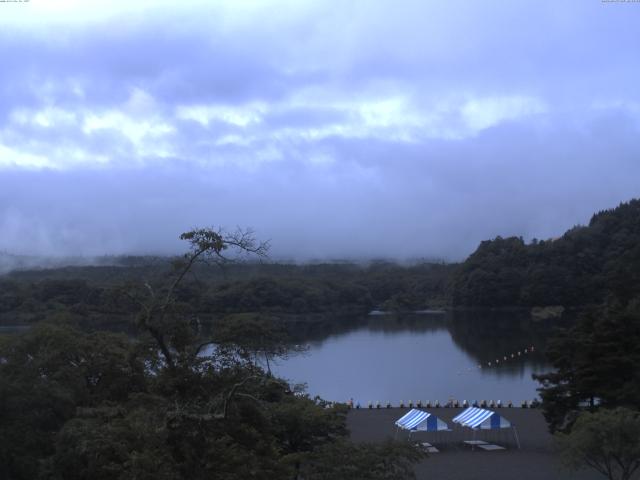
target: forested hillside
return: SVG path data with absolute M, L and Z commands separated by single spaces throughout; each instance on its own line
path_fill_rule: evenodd
M 397 311 L 412 310 L 448 304 L 447 292 L 448 280 L 453 266 L 431 263 L 403 266 L 387 262 L 375 262 L 367 266 L 348 263 L 291 265 L 274 263 L 249 263 L 229 264 L 222 269 L 197 266 L 175 293 L 181 308 L 204 321 L 230 314 L 251 312 L 281 315 L 318 314 L 327 316 L 362 315 L 377 307 Z M 85 326 L 129 324 L 138 307 L 126 294 L 130 289 L 163 278 L 171 268 L 169 259 L 147 258 L 114 259 L 114 265 L 93 266 L 17 271 L 0 277 L 0 325 L 31 324 L 58 314 Z
M 527 245 L 521 237 L 500 238 L 482 242 L 478 248 L 454 273 L 452 281 L 452 302 L 454 306 L 541 306 L 550 305 L 579 306 L 602 303 L 610 293 L 615 291 L 618 299 L 624 302 L 640 294 L 640 200 L 636 199 L 610 210 L 602 211 L 594 215 L 587 226 L 577 226 L 567 231 L 562 237 L 551 240 L 534 240 Z

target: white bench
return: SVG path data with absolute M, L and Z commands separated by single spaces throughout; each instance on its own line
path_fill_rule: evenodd
M 439 450 L 431 444 L 427 442 L 422 442 L 420 445 L 423 449 L 429 453 L 439 453 Z

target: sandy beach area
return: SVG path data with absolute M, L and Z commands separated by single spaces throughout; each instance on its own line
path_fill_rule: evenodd
M 421 442 L 430 442 L 439 449 L 440 453 L 434 453 L 416 467 L 417 479 L 470 479 L 513 480 L 574 479 L 595 480 L 604 478 L 594 471 L 588 470 L 573 473 L 562 469 L 556 454 L 553 452 L 552 439 L 541 411 L 536 409 L 504 408 L 497 410 L 516 427 L 520 442 L 521 449 L 517 448 L 515 440 L 510 430 L 477 432 L 475 438 L 505 447 L 503 451 L 485 451 L 465 445 L 462 441 L 474 439 L 473 433 L 467 429 L 456 429 L 452 432 L 438 433 L 423 432 L 411 434 L 411 438 Z M 408 439 L 408 431 L 397 431 L 394 422 L 410 409 L 391 408 L 389 409 L 354 409 L 349 412 L 347 423 L 353 441 L 377 442 L 396 435 L 398 439 Z M 422 408 L 434 414 L 452 426 L 451 419 L 463 410 L 454 408 Z

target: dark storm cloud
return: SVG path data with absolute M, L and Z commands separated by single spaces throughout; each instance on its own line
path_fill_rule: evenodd
M 233 8 L 220 3 L 129 14 L 119 12 L 101 21 L 24 26 L 18 21 L 0 30 L 0 60 L 4 69 L 0 96 L 0 248 L 20 253 L 73 254 L 172 252 L 180 248 L 176 235 L 194 225 L 247 225 L 274 242 L 274 255 L 300 258 L 393 256 L 463 258 L 483 239 L 501 235 L 548 238 L 589 219 L 590 213 L 639 195 L 640 63 L 637 56 L 639 8 L 584 2 L 487 2 L 344 2 L 339 9 L 311 2 Z

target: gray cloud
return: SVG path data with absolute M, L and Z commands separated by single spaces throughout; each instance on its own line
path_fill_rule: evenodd
M 640 64 L 635 47 L 640 38 L 633 6 L 578 2 L 415 2 L 345 2 L 340 9 L 314 3 L 281 4 L 245 11 L 202 5 L 195 11 L 176 6 L 174 11 L 116 14 L 101 21 L 42 24 L 28 29 L 17 20 L 0 30 L 0 55 L 4 78 L 0 92 L 0 250 L 39 254 L 164 253 L 179 250 L 178 233 L 196 225 L 248 225 L 273 242 L 274 255 L 300 258 L 388 256 L 462 258 L 482 240 L 499 234 L 547 238 L 588 220 L 591 213 L 639 194 Z

